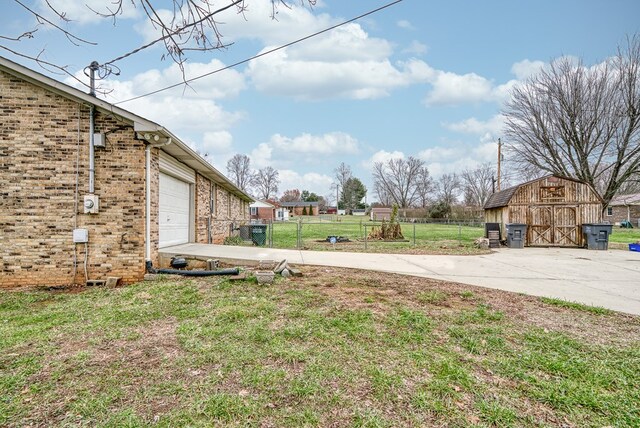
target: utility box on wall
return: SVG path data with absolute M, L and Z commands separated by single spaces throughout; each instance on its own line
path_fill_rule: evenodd
M 99 211 L 99 197 L 96 195 L 91 194 L 89 195 L 85 195 L 84 200 L 84 213 L 87 214 L 97 214 Z

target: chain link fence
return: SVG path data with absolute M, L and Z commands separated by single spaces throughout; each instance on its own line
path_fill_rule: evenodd
M 373 229 L 381 227 L 382 221 L 371 221 L 366 217 L 359 218 L 330 215 L 325 216 L 301 217 L 286 221 L 224 220 L 228 225 L 224 243 L 234 245 L 256 245 L 274 248 L 294 249 L 358 251 L 383 251 L 391 249 L 403 249 L 409 251 L 413 248 L 424 248 L 438 250 L 469 247 L 473 247 L 474 241 L 484 235 L 484 222 L 476 219 L 467 220 L 402 218 L 400 222 L 403 238 L 391 241 L 371 239 Z

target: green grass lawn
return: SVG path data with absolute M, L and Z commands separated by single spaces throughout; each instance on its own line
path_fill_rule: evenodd
M 484 229 L 480 226 L 459 225 L 454 223 L 447 224 L 427 223 L 401 223 L 405 242 L 385 242 L 365 240 L 365 236 L 369 234 L 374 226 L 379 226 L 380 222 L 373 222 L 361 217 L 338 217 L 338 221 L 323 221 L 318 218 L 304 218 L 300 228 L 301 232 L 302 247 L 313 250 L 334 250 L 384 252 L 402 252 L 423 251 L 432 253 L 451 254 L 475 254 L 484 252 L 475 248 L 473 244 L 474 240 L 484 235 Z M 273 224 L 273 248 L 297 248 L 298 223 L 294 221 L 277 223 Z M 341 236 L 349 239 L 351 243 L 338 243 L 335 247 L 324 241 L 330 235 Z
M 640 228 L 636 228 L 630 229 L 616 227 L 614 226 L 612 233 L 609 238 L 610 238 L 610 242 L 617 243 L 626 244 L 640 242 Z
M 0 426 L 90 426 L 111 427 L 174 426 L 293 427 L 396 427 L 403 426 L 504 427 L 640 427 L 640 318 L 549 300 L 419 278 L 326 268 L 304 268 L 304 278 L 280 279 L 271 286 L 259 286 L 252 280 L 231 283 L 222 279 L 176 280 L 170 279 L 115 289 L 92 289 L 78 293 L 40 292 L 0 292 Z

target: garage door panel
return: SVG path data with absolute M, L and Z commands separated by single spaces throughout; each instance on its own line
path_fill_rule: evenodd
M 181 244 L 189 242 L 190 204 L 190 184 L 164 173 L 160 173 L 159 192 L 159 246 L 164 247 Z

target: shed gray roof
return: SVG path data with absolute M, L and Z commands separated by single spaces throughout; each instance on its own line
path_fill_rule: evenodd
M 502 207 L 507 206 L 512 197 L 522 184 L 520 184 L 492 194 L 488 199 L 484 206 L 484 209 L 489 209 Z

